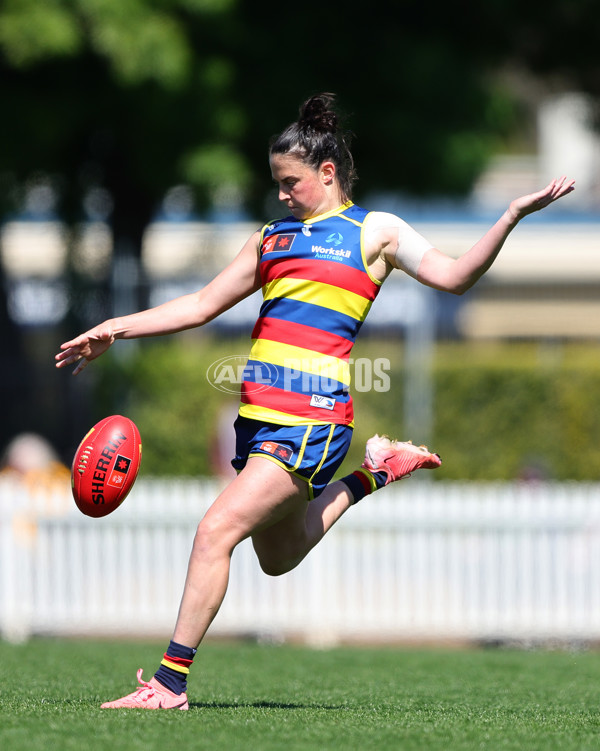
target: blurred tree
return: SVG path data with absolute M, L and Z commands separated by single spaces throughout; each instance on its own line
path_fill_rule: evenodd
M 374 2 L 321 3 L 316 9 L 267 0 L 4 0 L 0 7 L 0 82 L 4 115 L 0 120 L 0 211 L 3 215 L 22 206 L 23 192 L 42 175 L 51 181 L 59 196 L 57 211 L 69 224 L 91 213 L 110 214 L 117 255 L 139 252 L 142 234 L 169 189 L 182 183 L 193 187 L 200 210 L 245 207 L 258 217 L 272 217 L 276 210 L 266 159 L 266 140 L 294 118 L 301 100 L 320 90 L 335 91 L 357 137 L 354 148 L 360 179 L 356 196 L 388 189 L 420 194 L 465 195 L 492 152 L 509 147 L 524 123 L 517 99 L 498 73 L 501 69 L 528 70 L 557 86 L 600 93 L 599 62 L 588 53 L 596 44 L 596 0 L 486 0 Z
M 320 4 L 317 13 L 286 12 L 276 0 L 263 0 L 259 3 L 240 5 L 238 13 L 248 37 L 256 42 L 251 56 L 241 38 L 239 61 L 244 63 L 236 96 L 245 111 L 259 110 L 260 115 L 248 124 L 244 153 L 253 155 L 258 143 L 264 160 L 264 132 L 276 133 L 284 122 L 292 120 L 301 97 L 322 90 L 335 90 L 350 116 L 349 123 L 357 135 L 354 148 L 360 179 L 356 197 L 367 190 L 394 189 L 414 194 L 465 195 L 493 152 L 515 149 L 534 149 L 536 99 L 554 90 L 583 90 L 600 97 L 600 71 L 597 56 L 590 56 L 597 34 L 596 0 L 531 0 L 525 3 L 514 0 L 459 0 L 455 2 L 408 0 L 364 3 Z
M 112 220 L 117 242 L 139 246 L 140 235 L 167 187 L 189 178 L 208 193 L 216 181 L 215 170 L 220 166 L 225 174 L 235 171 L 241 184 L 247 179 L 248 165 L 235 149 L 241 115 L 230 92 L 233 73 L 227 54 L 227 20 L 236 0 L 129 0 L 122 2 L 103 0 L 6 0 L 0 13 L 1 74 L 5 115 L 0 124 L 0 158 L 4 172 L 4 192 L 4 208 L 19 195 L 14 190 L 38 170 L 55 177 L 61 196 L 61 213 L 69 220 L 81 215 L 84 196 L 96 187 L 108 189 L 114 209 Z M 206 158 L 207 144 L 219 143 L 219 164 Z
M 208 199 L 217 182 L 216 169 L 235 174 L 243 184 L 249 165 L 238 155 L 236 139 L 241 115 L 230 90 L 234 72 L 227 55 L 228 20 L 236 0 L 25 0 L 5 0 L 0 7 L 0 82 L 4 115 L 0 120 L 0 210 L 3 216 L 23 209 L 25 193 L 41 181 L 52 186 L 58 194 L 57 213 L 69 224 L 99 215 L 111 221 L 117 256 L 138 253 L 144 231 L 168 187 L 191 179 Z M 89 394 L 80 390 L 84 385 L 49 371 L 60 333 L 27 329 L 18 332 L 17 342 L 11 348 L 2 386 L 8 404 L 15 407 L 0 426 L 0 443 L 5 443 L 17 429 L 38 429 L 62 449 L 87 427 Z M 219 144 L 218 162 L 205 156 L 211 143 Z M 81 327 L 82 319 L 69 321 L 69 335 Z M 2 326 L 1 337 L 6 344 L 8 326 Z M 27 394 L 22 391 L 26 376 L 29 380 Z M 26 361 L 16 359 L 19 346 Z M 4 284 L 0 284 L 0 297 L 4 296 Z
M 336 90 L 358 137 L 354 145 L 362 183 L 370 189 L 394 188 L 416 193 L 465 194 L 489 157 L 521 125 L 514 97 L 495 72 L 508 64 L 556 76 L 574 86 L 599 93 L 598 63 L 590 63 L 588 49 L 594 41 L 593 0 L 533 0 L 525 5 L 514 0 L 443 2 L 360 3 L 350 0 L 343 6 L 322 4 L 317 15 L 266 0 L 256 3 L 221 0 L 5 0 L 0 10 L 0 71 L 5 115 L 0 123 L 1 197 L 5 210 L 26 180 L 38 170 L 54 176 L 61 193 L 61 212 L 69 219 L 81 212 L 82 196 L 100 186 L 112 195 L 114 229 L 118 242 L 138 246 L 141 232 L 168 188 L 183 182 L 194 186 L 201 207 L 243 203 L 262 216 L 269 177 L 265 162 L 266 139 L 294 118 L 300 100 L 319 90 Z

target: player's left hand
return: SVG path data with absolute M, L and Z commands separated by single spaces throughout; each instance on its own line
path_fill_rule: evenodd
M 537 192 L 523 196 L 512 201 L 508 210 L 513 219 L 517 221 L 530 214 L 540 210 L 562 197 L 572 192 L 574 189 L 575 180 L 568 180 L 565 176 L 553 179 L 544 189 Z

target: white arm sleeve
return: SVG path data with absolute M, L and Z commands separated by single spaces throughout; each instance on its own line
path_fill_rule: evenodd
M 407 223 L 396 215 L 388 212 L 371 212 L 368 216 L 368 228 L 374 239 L 375 246 L 385 243 L 387 257 L 394 267 L 400 269 L 416 279 L 421 261 L 426 252 L 434 246 Z
M 434 246 L 413 228 L 409 224 L 398 218 L 399 223 L 398 232 L 398 245 L 394 256 L 397 267 L 401 269 L 416 279 L 421 261 L 426 252 Z

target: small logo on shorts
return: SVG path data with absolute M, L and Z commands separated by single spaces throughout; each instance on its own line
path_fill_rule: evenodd
M 291 448 L 272 441 L 265 441 L 260 445 L 260 449 L 284 461 L 288 461 L 291 459 L 293 452 Z
M 330 397 L 312 394 L 310 402 L 310 406 L 324 409 L 333 410 L 335 406 L 335 399 Z

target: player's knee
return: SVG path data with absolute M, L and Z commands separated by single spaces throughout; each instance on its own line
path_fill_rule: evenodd
M 193 546 L 193 552 L 205 558 L 212 556 L 218 556 L 224 554 L 230 554 L 238 542 L 226 526 L 205 518 L 200 523 L 197 528 Z

